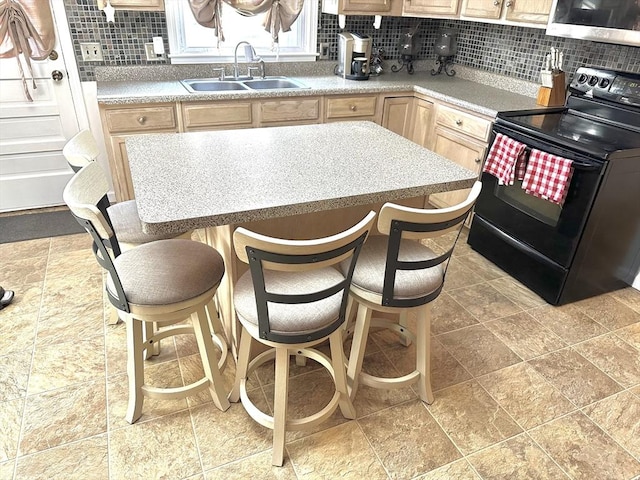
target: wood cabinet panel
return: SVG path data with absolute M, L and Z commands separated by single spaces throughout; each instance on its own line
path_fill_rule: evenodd
M 104 114 L 104 120 L 106 124 L 106 128 L 112 133 L 129 132 L 141 132 L 152 131 L 160 129 L 177 129 L 178 124 L 177 119 L 175 105 L 153 106 L 142 107 L 138 105 L 129 107 L 121 107 L 105 109 Z
M 358 14 L 373 15 L 377 14 L 390 16 L 397 16 L 401 15 L 402 9 L 402 4 L 403 0 L 322 0 L 321 8 L 323 13 L 336 14 L 345 14 L 354 15 Z
M 110 2 L 113 7 L 117 9 L 128 10 L 155 11 L 164 11 L 164 0 L 111 0 Z M 102 10 L 106 4 L 106 0 L 97 0 L 98 4 L 98 8 Z
M 374 117 L 376 114 L 377 100 L 377 96 L 338 96 L 334 97 L 327 97 L 326 102 L 326 119 L 342 119 L 352 117 Z
M 521 22 L 531 23 L 546 24 L 548 20 L 552 2 L 552 0 L 505 0 L 504 8 L 506 8 L 505 17 L 506 20 Z
M 414 115 L 412 125 L 411 140 L 420 145 L 426 148 L 430 148 L 433 136 L 432 131 L 433 103 L 426 100 L 417 98 L 415 101 Z
M 223 127 L 228 127 L 235 128 L 252 126 L 253 122 L 252 103 L 249 101 L 230 101 L 228 102 L 190 102 L 182 104 L 182 110 L 183 122 L 185 131 L 208 129 L 213 129 Z
M 412 124 L 414 105 L 414 99 L 412 95 L 405 97 L 390 97 L 384 98 L 383 105 L 382 122 L 382 126 L 406 138 L 411 138 L 412 130 Z
M 469 135 L 479 140 L 484 141 L 487 139 L 491 128 L 491 122 L 482 118 L 473 115 L 454 108 L 443 105 L 439 105 L 436 114 L 436 124 L 464 134 Z
M 260 123 L 281 122 L 320 121 L 320 98 L 306 98 L 304 99 L 291 99 L 267 101 L 263 101 L 259 103 L 260 119 Z
M 403 9 L 403 15 L 410 14 L 421 15 L 442 15 L 453 16 L 458 14 L 459 8 L 459 0 L 404 0 Z
M 461 15 L 478 18 L 496 19 L 500 18 L 503 0 L 465 0 L 462 6 Z

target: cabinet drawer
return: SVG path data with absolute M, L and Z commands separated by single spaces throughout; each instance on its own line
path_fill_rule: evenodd
M 224 102 L 216 103 L 212 102 L 200 103 L 184 103 L 182 106 L 183 120 L 185 129 L 199 129 L 208 127 L 237 126 L 250 126 L 253 120 L 251 102 L 233 102 Z
M 443 126 L 450 129 L 473 137 L 484 142 L 487 139 L 491 128 L 491 122 L 489 121 L 447 106 L 439 105 L 436 114 L 436 124 Z
M 110 109 L 105 111 L 105 117 L 107 129 L 112 133 L 163 130 L 177 128 L 177 122 L 175 108 L 172 106 L 156 106 L 152 107 L 141 107 Z
M 377 96 L 358 96 L 356 97 L 343 97 L 327 98 L 326 103 L 326 116 L 328 119 L 337 118 L 360 117 L 367 116 L 373 116 L 376 114 Z
M 261 122 L 279 122 L 313 120 L 318 120 L 320 115 L 320 105 L 318 97 L 311 99 L 294 99 L 288 100 L 266 101 L 260 102 L 260 108 Z

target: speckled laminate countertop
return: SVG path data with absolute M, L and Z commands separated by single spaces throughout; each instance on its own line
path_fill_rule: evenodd
M 492 85 L 499 85 L 505 89 L 490 86 L 491 80 L 482 83 L 458 77 L 433 76 L 428 72 L 416 72 L 413 76 L 405 73 L 393 74 L 386 74 L 363 81 L 347 80 L 334 75 L 289 75 L 294 79 L 309 87 L 305 89 L 255 90 L 191 93 L 177 80 L 158 80 L 98 81 L 97 101 L 102 104 L 128 104 L 181 101 L 226 100 L 245 98 L 269 98 L 310 96 L 314 95 L 384 93 L 415 91 L 436 99 L 444 101 L 493 118 L 500 111 L 540 108 L 533 97 L 509 91 L 509 84 L 498 77 Z
M 238 223 L 415 197 L 472 186 L 476 174 L 372 122 L 348 122 L 348 129 L 343 122 L 336 123 L 241 130 L 137 135 L 127 138 L 126 145 L 139 214 L 145 231 L 152 233 L 181 231 L 203 227 Z

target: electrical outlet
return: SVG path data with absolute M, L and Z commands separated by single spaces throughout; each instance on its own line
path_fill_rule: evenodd
M 319 46 L 319 59 L 328 59 L 329 57 L 329 48 L 330 44 L 328 43 L 320 43 Z
M 145 43 L 144 46 L 145 52 L 145 56 L 147 61 L 155 61 L 162 60 L 162 55 L 157 55 L 154 51 L 154 44 L 152 43 Z
M 98 61 L 103 61 L 103 57 L 101 44 L 98 42 L 93 42 L 89 43 L 80 43 L 81 52 L 83 61 L 91 62 Z

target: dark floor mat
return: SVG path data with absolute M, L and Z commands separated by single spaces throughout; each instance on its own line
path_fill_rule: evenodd
M 83 228 L 68 210 L 25 214 L 0 217 L 0 244 L 16 242 L 27 240 L 81 233 L 86 231 Z

